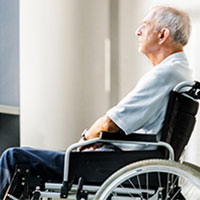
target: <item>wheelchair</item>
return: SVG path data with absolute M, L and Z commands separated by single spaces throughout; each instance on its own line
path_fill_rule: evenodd
M 161 136 L 150 134 L 135 134 L 126 135 L 121 132 L 114 134 L 102 132 L 100 138 L 90 140 L 73 144 L 66 150 L 64 165 L 64 170 L 63 181 L 52 180 L 44 183 L 39 176 L 31 176 L 31 169 L 27 166 L 19 166 L 16 170 L 15 174 L 4 198 L 5 200 L 30 199 L 36 200 L 45 199 L 91 200 L 195 200 L 200 199 L 200 167 L 194 165 L 190 163 L 182 162 L 180 158 L 189 140 L 194 128 L 199 104 L 200 94 L 200 82 L 182 82 L 171 91 L 166 113 L 161 132 Z M 149 150 L 145 148 L 144 150 L 125 151 L 91 152 L 82 152 L 72 151 L 78 147 L 92 144 L 97 142 L 106 143 L 116 143 L 133 145 L 138 144 L 147 147 L 154 146 L 154 149 Z M 18 186 L 23 187 L 21 195 L 17 194 Z

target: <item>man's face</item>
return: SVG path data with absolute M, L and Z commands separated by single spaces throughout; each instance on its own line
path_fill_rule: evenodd
M 136 35 L 138 36 L 139 40 L 139 51 L 145 54 L 146 55 L 150 54 L 156 51 L 158 47 L 158 33 L 155 29 L 156 20 L 155 17 L 156 12 L 157 11 L 153 10 L 145 17 L 143 23 L 136 31 Z

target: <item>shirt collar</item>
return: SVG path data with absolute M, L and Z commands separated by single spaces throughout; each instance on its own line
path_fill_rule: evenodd
M 184 52 L 178 52 L 174 53 L 170 55 L 166 58 L 160 63 L 157 65 L 161 65 L 166 63 L 167 62 L 171 62 L 175 60 L 178 61 L 176 60 L 186 61 L 187 63 L 187 59 L 186 56 Z

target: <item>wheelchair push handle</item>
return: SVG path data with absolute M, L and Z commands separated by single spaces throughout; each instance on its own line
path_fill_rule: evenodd
M 195 99 L 200 99 L 200 82 L 196 81 L 185 81 L 178 84 L 178 85 L 174 87 L 173 91 L 177 92 L 181 92 L 182 91 L 189 95 L 190 96 Z M 190 89 L 188 91 L 188 87 L 192 89 Z M 185 92 L 184 90 L 185 88 Z
M 186 93 L 191 96 L 195 99 L 200 99 L 200 82 L 196 81 L 195 80 L 193 87 Z

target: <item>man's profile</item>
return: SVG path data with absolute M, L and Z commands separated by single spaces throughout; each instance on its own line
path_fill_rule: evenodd
M 156 6 L 150 10 L 149 14 L 144 19 L 141 26 L 135 31 L 139 41 L 139 51 L 147 57 L 153 66 L 151 70 L 140 79 L 136 87 L 114 107 L 107 111 L 105 115 L 97 120 L 83 135 L 82 140 L 89 140 L 98 137 L 101 131 L 110 132 L 114 134 L 119 131 L 122 131 L 126 134 L 133 134 L 138 132 L 156 134 L 160 137 L 160 130 L 162 126 L 170 92 L 177 84 L 183 81 L 192 81 L 191 73 L 187 59 L 184 53 L 184 47 L 188 42 L 190 34 L 190 20 L 188 15 L 184 12 L 168 6 Z M 15 165 L 21 163 L 29 164 L 34 171 L 40 170 L 41 175 L 44 180 L 55 179 L 62 180 L 63 172 L 64 153 L 60 152 L 26 148 L 20 148 L 11 148 L 6 150 L 2 155 L 0 159 L 0 199 L 2 199 L 14 173 Z M 122 150 L 129 148 L 125 146 L 102 146 L 100 143 L 95 145 L 79 148 L 78 151 L 91 150 L 107 151 L 119 148 Z M 135 148 L 145 148 L 141 146 Z

